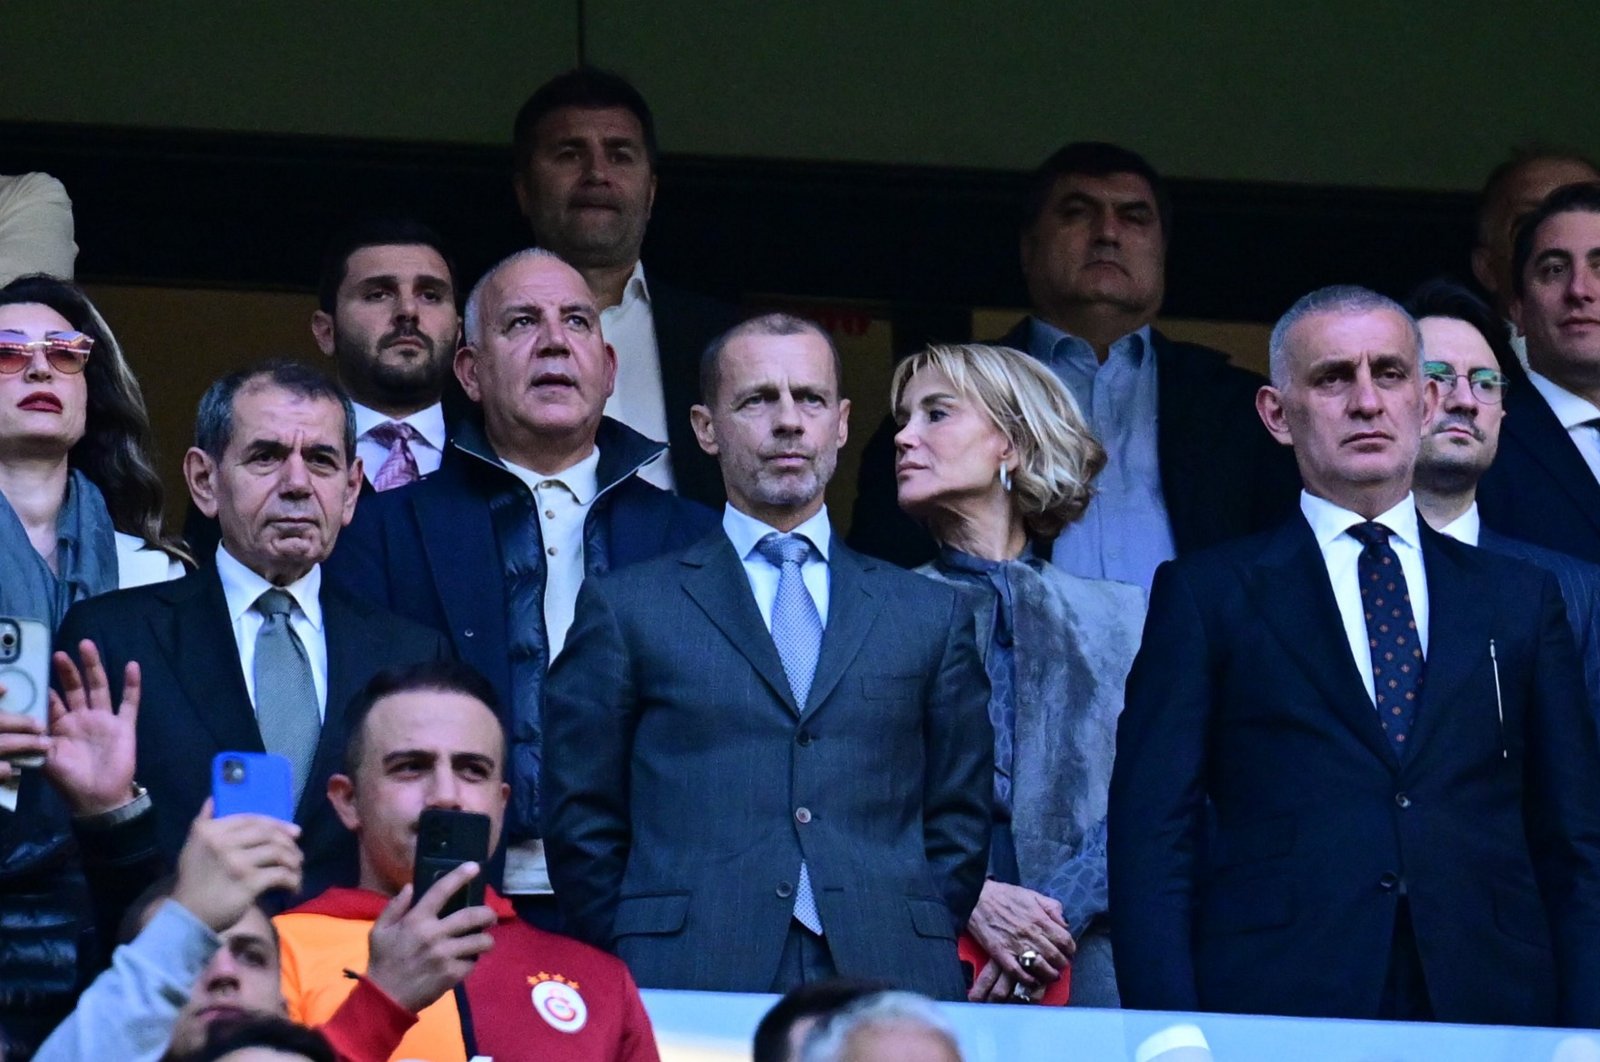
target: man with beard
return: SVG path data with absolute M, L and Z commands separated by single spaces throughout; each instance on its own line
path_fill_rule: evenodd
M 856 554 L 834 538 L 823 496 L 846 436 L 849 402 L 839 396 L 839 356 L 826 334 L 812 322 L 774 313 L 739 325 L 707 348 L 693 423 L 701 447 L 719 460 L 729 501 L 719 530 L 680 552 L 583 585 L 566 651 L 557 660 L 546 691 L 545 819 L 551 877 L 570 931 L 621 956 L 644 987 L 779 993 L 839 974 L 884 980 L 949 1000 L 967 998 L 955 941 L 978 897 L 986 868 L 992 779 L 988 686 L 967 606 L 952 588 Z
M 653 115 L 641 94 L 621 76 L 591 67 L 580 67 L 559 74 L 538 88 L 521 108 L 514 123 L 514 192 L 538 246 L 553 251 L 580 271 L 597 301 L 605 334 L 617 353 L 616 385 L 604 413 L 651 439 L 668 442 L 671 452 L 640 471 L 645 480 L 706 504 L 720 505 L 724 495 L 715 463 L 699 451 L 689 426 L 689 409 L 696 400 L 698 358 L 708 342 L 740 319 L 736 307 L 647 278 L 640 256 L 656 192 L 657 141 Z
M 1432 528 L 1460 541 L 1535 564 L 1556 576 L 1580 653 L 1592 712 L 1600 721 L 1600 566 L 1501 534 L 1481 525 L 1476 498 L 1477 483 L 1493 462 L 1498 448 L 1508 389 L 1529 386 L 1526 381 L 1512 382 L 1497 368 L 1510 351 L 1506 333 L 1489 307 L 1468 291 L 1447 281 L 1434 281 L 1415 292 L 1405 306 L 1418 321 L 1426 350 L 1425 373 L 1438 384 L 1441 396 L 1437 413 L 1425 426 L 1413 483 L 1418 510 Z
M 597 302 L 576 270 L 548 251 L 532 248 L 509 257 L 488 272 L 466 301 L 465 342 L 455 358 L 455 373 L 476 410 L 463 418 L 438 472 L 416 487 L 366 499 L 328 568 L 331 580 L 358 595 L 448 634 L 458 655 L 489 678 L 505 711 L 512 742 L 504 892 L 528 921 L 548 929 L 558 924 L 538 829 L 539 783 L 543 754 L 539 711 L 546 668 L 562 647 L 580 584 L 586 576 L 649 558 L 699 539 L 716 522 L 712 512 L 649 485 L 639 474 L 665 447 L 602 414 L 616 374 L 616 357 L 603 335 Z
M 379 492 L 408 484 L 438 469 L 449 433 L 441 398 L 460 334 L 454 269 L 439 237 L 429 227 L 405 218 L 363 222 L 340 232 L 329 245 L 319 286 L 319 309 L 312 314 L 311 331 L 320 351 L 334 359 L 339 379 L 350 396 L 356 417 L 357 451 L 362 458 L 368 484 Z

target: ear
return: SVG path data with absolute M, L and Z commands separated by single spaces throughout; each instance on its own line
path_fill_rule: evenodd
M 1508 309 L 1518 334 L 1525 337 L 1528 333 L 1524 324 L 1525 314 L 1524 299 L 1520 296 L 1513 296 L 1508 305 Z
M 616 353 L 611 344 L 605 343 L 604 348 L 607 365 L 607 376 L 605 386 L 605 394 L 608 398 L 614 393 L 618 364 Z
M 702 404 L 695 404 L 690 411 L 691 425 L 699 445 L 705 453 L 714 457 L 719 454 L 714 425 L 710 409 Z
M 1487 292 L 1493 292 L 1495 279 L 1492 268 L 1492 258 L 1490 250 L 1485 246 L 1479 245 L 1473 248 L 1471 256 L 1471 266 L 1473 274 L 1479 285 Z M 1501 293 L 1502 297 L 1510 293 Z
M 1260 418 L 1271 436 L 1282 445 L 1293 445 L 1293 438 L 1287 419 L 1283 399 L 1280 391 L 1271 385 L 1264 385 L 1258 391 L 1256 397 L 1256 409 Z
M 351 832 L 359 831 L 361 824 L 355 801 L 355 787 L 352 779 L 340 772 L 330 776 L 327 786 L 327 796 L 343 826 Z
M 1424 432 L 1438 414 L 1442 404 L 1443 392 L 1439 382 L 1431 378 L 1425 377 L 1422 400 L 1423 406 L 1422 425 Z
M 841 399 L 839 403 L 839 420 L 837 446 L 842 449 L 848 440 L 849 430 L 849 416 L 851 409 L 850 399 Z
M 198 447 L 191 447 L 185 454 L 183 464 L 184 477 L 192 499 L 197 509 L 208 518 L 215 519 L 218 511 L 218 502 L 216 497 L 217 481 L 217 465 L 210 455 Z
M 653 172 L 650 180 L 649 193 L 646 206 L 646 220 L 650 217 L 653 210 L 653 205 L 657 189 L 657 177 Z
M 319 309 L 311 316 L 311 330 L 313 338 L 320 351 L 327 356 L 332 356 L 334 352 L 334 323 L 331 315 Z
M 472 346 L 463 344 L 456 352 L 453 364 L 454 373 L 467 396 L 473 403 L 481 403 L 481 391 L 478 382 L 476 352 Z
M 362 490 L 364 477 L 364 465 L 360 456 L 354 456 L 347 470 L 346 497 L 344 501 L 340 527 L 348 526 L 352 519 Z

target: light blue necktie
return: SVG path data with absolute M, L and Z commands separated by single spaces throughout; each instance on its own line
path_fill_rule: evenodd
M 297 807 L 309 775 L 320 736 L 321 716 L 311 665 L 305 647 L 289 623 L 293 600 L 286 591 L 274 588 L 264 592 L 253 606 L 265 617 L 256 639 L 253 667 L 257 722 L 266 750 L 287 757 L 293 769 L 293 798 Z
M 804 712 L 820 653 L 823 625 L 815 603 L 804 583 L 801 566 L 812 550 L 811 542 L 799 535 L 771 533 L 762 538 L 757 545 L 758 552 L 781 572 L 771 612 L 771 632 L 797 706 Z M 814 933 L 821 935 L 823 931 L 806 865 L 802 860 L 793 909 L 794 917 Z

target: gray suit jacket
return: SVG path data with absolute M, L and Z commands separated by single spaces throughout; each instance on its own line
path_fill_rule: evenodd
M 797 705 L 739 559 L 721 529 L 687 550 L 583 583 L 573 627 L 549 677 L 545 707 L 545 835 L 552 882 L 572 933 L 620 954 L 643 987 L 767 992 L 775 979 L 790 922 L 801 859 L 807 863 L 834 963 L 844 975 L 883 978 L 943 999 L 965 997 L 954 939 L 976 901 L 984 877 L 990 821 L 992 735 L 986 711 L 988 686 L 974 642 L 968 607 L 952 589 L 853 553 L 836 540 L 831 548 L 829 616 L 807 705 Z
M 1145 617 L 1146 595 L 1140 586 L 1076 577 L 1048 563 L 1039 569 L 1025 568 L 1013 578 L 1016 723 L 1012 769 L 1012 830 L 1022 885 L 1062 901 L 1071 930 L 1079 936 L 1093 917 L 1105 913 L 1106 891 L 1103 827 L 1125 682 L 1138 648 Z M 934 564 L 917 571 L 963 588 L 973 609 L 981 652 L 987 652 L 998 595 L 944 575 Z M 1098 849 L 1096 881 L 1082 881 L 1086 846 Z

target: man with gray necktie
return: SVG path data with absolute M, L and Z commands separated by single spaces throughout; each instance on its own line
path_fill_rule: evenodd
M 210 760 L 220 751 L 268 751 L 283 755 L 292 764 L 296 822 L 302 827 L 306 892 L 355 881 L 355 848 L 325 799 L 327 779 L 342 762 L 345 704 L 381 669 L 450 655 L 443 637 L 324 585 L 321 566 L 354 510 L 362 479 L 350 402 L 341 389 L 313 368 L 285 360 L 243 370 L 214 383 L 199 404 L 195 444 L 185 456 L 185 475 L 196 508 L 221 526 L 221 545 L 201 569 L 177 581 L 113 593 L 81 603 L 69 612 L 58 635 L 59 646 L 75 654 L 84 640 L 95 642 L 111 676 L 115 701 L 127 663 L 139 663 L 144 702 L 138 723 L 137 775 L 155 809 L 158 846 L 171 859 L 180 850 L 190 822 L 210 792 Z
M 570 931 L 619 953 L 643 987 L 777 992 L 837 974 L 881 979 L 940 998 L 966 998 L 955 942 L 983 882 L 992 786 L 986 679 L 964 607 L 952 589 L 851 552 L 832 534 L 823 494 L 847 434 L 848 401 L 840 398 L 838 351 L 816 324 L 776 313 L 745 322 L 714 342 L 704 356 L 693 428 L 703 450 L 718 458 L 729 500 L 720 529 L 686 550 L 583 583 L 571 632 L 546 685 L 544 806 L 549 870 Z

